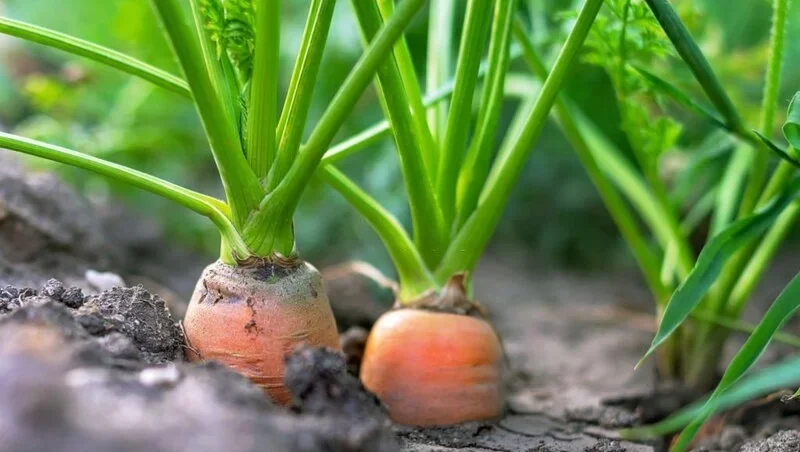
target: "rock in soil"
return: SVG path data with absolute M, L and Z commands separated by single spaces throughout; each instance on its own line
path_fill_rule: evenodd
M 216 363 L 192 364 L 181 362 L 182 336 L 162 300 L 139 287 L 113 289 L 79 303 L 65 301 L 66 295 L 77 292 L 52 280 L 40 291 L 7 287 L 0 292 L 0 434 L 3 452 L 59 450 L 68 452 L 137 451 L 175 452 L 188 450 L 213 451 L 398 451 L 398 446 L 379 403 L 347 372 L 343 356 L 327 350 L 304 349 L 289 358 L 286 379 L 295 394 L 294 412 L 273 406 L 259 389 L 244 378 Z

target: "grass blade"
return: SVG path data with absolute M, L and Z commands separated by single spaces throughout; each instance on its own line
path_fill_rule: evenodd
M 399 222 L 375 200 L 365 193 L 347 177 L 332 165 L 328 165 L 321 169 L 322 174 L 328 184 L 338 191 L 363 217 L 380 237 L 390 256 L 398 273 L 400 285 L 398 299 L 406 301 L 414 300 L 426 291 L 435 287 L 433 279 L 416 247 Z
M 784 210 L 800 194 L 800 179 L 795 179 L 785 191 L 752 216 L 736 221 L 709 241 L 702 250 L 695 266 L 683 284 L 674 292 L 667 305 L 656 334 L 650 347 L 637 365 L 637 367 L 653 353 L 690 315 L 718 278 L 726 261 L 742 247 L 750 243 L 753 238 L 759 236 L 771 226 Z
M 800 169 L 800 162 L 789 155 L 787 151 L 782 149 L 768 138 L 757 131 L 753 131 L 758 137 L 766 146 L 770 150 L 783 160 Z
M 713 413 L 715 401 L 747 372 L 764 352 L 774 336 L 800 307 L 800 273 L 791 281 L 772 304 L 756 328 L 734 357 L 723 375 L 718 385 L 706 403 L 703 410 L 681 434 L 673 449 L 677 452 L 681 452 L 687 448 L 699 430 Z
M 435 183 L 438 197 L 443 213 L 445 223 L 449 228 L 454 220 L 456 208 L 456 194 L 459 171 L 466 155 L 472 115 L 472 104 L 476 89 L 478 69 L 489 34 L 492 14 L 493 2 L 482 0 L 468 0 L 455 74 L 455 88 L 448 113 L 444 138 L 439 157 L 438 171 Z
M 793 97 L 789 105 L 787 113 L 787 118 L 783 126 L 783 132 L 786 139 L 795 149 L 800 149 L 800 92 L 797 92 Z
M 645 0 L 651 10 L 664 31 L 683 60 L 692 72 L 706 94 L 717 110 L 724 118 L 727 125 L 736 130 L 742 130 L 742 121 L 734 106 L 699 47 L 670 4 L 668 0 Z
M 732 129 L 713 112 L 709 108 L 694 100 L 687 94 L 665 80 L 642 68 L 638 67 L 633 67 L 646 78 L 653 88 L 672 98 L 676 102 L 703 117 L 711 123 L 726 130 Z M 733 130 L 734 134 L 737 131 Z
M 629 439 L 638 440 L 660 438 L 677 431 L 689 424 L 706 410 L 719 412 L 792 385 L 800 383 L 800 356 L 769 367 L 744 378 L 727 391 L 722 394 L 706 407 L 708 398 L 695 402 L 676 412 L 664 420 L 652 425 L 625 430 L 621 432 L 622 436 Z
M 16 37 L 28 41 L 54 48 L 71 54 L 87 58 L 97 62 L 141 78 L 163 88 L 186 97 L 192 97 L 187 82 L 174 75 L 124 54 L 88 41 L 21 21 L 0 17 L 0 33 Z

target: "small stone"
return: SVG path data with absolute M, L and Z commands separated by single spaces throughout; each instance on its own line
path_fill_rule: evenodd
M 45 284 L 41 290 L 40 294 L 48 297 L 56 301 L 61 301 L 61 298 L 65 291 L 64 286 L 62 282 L 56 279 L 50 278 Z
M 85 277 L 88 282 L 99 291 L 104 291 L 109 290 L 115 287 L 121 287 L 125 286 L 124 280 L 117 274 L 110 272 L 99 272 L 91 269 L 86 271 Z
M 139 374 L 139 382 L 143 385 L 149 387 L 165 387 L 174 386 L 180 379 L 181 375 L 177 367 L 173 363 L 162 367 L 153 367 L 142 370 Z
M 62 302 L 68 307 L 76 309 L 81 307 L 84 303 L 85 297 L 81 289 L 77 287 L 71 287 L 66 289 L 61 297 Z

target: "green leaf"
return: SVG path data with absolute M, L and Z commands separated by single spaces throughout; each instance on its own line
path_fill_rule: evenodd
M 725 91 L 699 47 L 670 4 L 668 0 L 645 0 L 664 31 L 683 60 L 692 72 L 710 100 L 725 119 L 725 123 L 734 130 L 742 130 L 742 121 L 732 102 Z
M 656 334 L 650 347 L 637 365 L 637 367 L 653 353 L 690 315 L 718 278 L 726 261 L 739 249 L 764 232 L 773 224 L 780 214 L 797 196 L 800 191 L 800 178 L 794 180 L 781 194 L 752 216 L 736 221 L 710 240 L 702 250 L 693 269 L 681 286 L 674 292 L 666 307 Z
M 706 403 L 703 410 L 681 434 L 674 447 L 676 451 L 682 451 L 689 445 L 699 430 L 714 412 L 716 400 L 741 378 L 755 363 L 764 352 L 774 336 L 800 307 L 800 273 L 791 281 L 772 304 L 754 331 L 740 349 L 729 365 L 715 390 Z
M 626 439 L 640 440 L 654 438 L 660 438 L 677 431 L 689 424 L 698 416 L 709 410 L 719 412 L 792 385 L 800 384 L 800 356 L 769 367 L 744 378 L 727 391 L 708 404 L 709 399 L 705 398 L 691 404 L 674 413 L 666 419 L 655 424 L 621 431 L 621 435 Z
M 792 99 L 788 107 L 787 118 L 783 126 L 783 132 L 786 139 L 795 149 L 800 149 L 800 92 L 797 92 Z
M 653 88 L 668 96 L 680 104 L 703 117 L 716 126 L 726 129 L 730 129 L 728 125 L 717 117 L 715 113 L 707 107 L 694 100 L 687 94 L 665 80 L 650 72 L 640 67 L 634 67 L 637 71 L 643 75 Z
M 800 162 L 789 155 L 787 151 L 782 149 L 768 138 L 757 131 L 753 131 L 761 140 L 765 144 L 767 148 L 773 152 L 779 157 L 785 161 L 796 167 L 800 168 Z
M 31 24 L 6 18 L 0 16 L 0 33 L 16 37 L 28 41 L 54 48 L 76 55 L 84 57 L 149 81 L 156 85 L 186 97 L 192 97 L 187 82 L 174 75 L 124 54 L 81 39 Z

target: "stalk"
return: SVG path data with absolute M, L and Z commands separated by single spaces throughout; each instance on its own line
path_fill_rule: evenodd
M 455 12 L 456 0 L 430 0 L 429 26 L 427 52 L 426 88 L 428 95 L 431 95 L 435 87 L 441 86 L 449 79 L 452 68 L 452 49 L 453 27 Z M 438 105 L 427 113 L 428 121 L 434 140 L 441 140 L 446 126 L 448 106 L 446 102 Z
M 405 232 L 402 226 L 394 217 L 372 198 L 365 193 L 354 183 L 332 165 L 327 165 L 320 170 L 327 183 L 341 194 L 364 218 L 378 235 L 386 248 L 398 273 L 399 281 L 399 292 L 396 297 L 400 303 L 414 301 L 427 291 L 436 288 L 434 281 L 415 245 Z
M 222 258 L 230 261 L 236 258 L 247 258 L 250 253 L 230 219 L 230 210 L 226 204 L 219 200 L 193 191 L 148 174 L 91 156 L 58 146 L 6 133 L 0 131 L 0 147 L 46 159 L 86 170 L 123 182 L 150 192 L 177 203 L 211 219 L 220 231 L 224 241 L 229 247 L 232 254 L 223 254 Z
M 276 153 L 277 104 L 280 49 L 280 2 L 273 0 L 258 0 L 255 6 L 255 44 L 253 72 L 250 82 L 250 99 L 247 117 L 245 150 L 248 162 L 256 175 L 264 184 Z
M 187 16 L 184 6 L 177 0 L 152 0 L 155 8 L 186 76 L 212 151 L 233 216 L 234 223 L 238 228 L 244 225 L 251 211 L 257 208 L 263 192 L 256 177 L 244 157 L 242 145 L 238 133 L 227 83 L 211 49 L 200 42 L 202 24 L 197 23 Z M 192 0 L 192 14 L 197 15 L 195 0 Z
M 455 87 L 447 119 L 444 140 L 439 157 L 438 170 L 436 181 L 437 196 L 441 206 L 446 227 L 450 228 L 454 220 L 456 208 L 456 194 L 459 171 L 465 157 L 470 128 L 473 98 L 476 88 L 478 70 L 484 47 L 489 34 L 493 2 L 482 0 L 468 0 L 464 28 L 462 33 L 455 77 Z
M 312 100 L 313 93 L 320 67 L 325 46 L 332 20 L 336 0 L 313 0 L 308 13 L 301 43 L 290 81 L 286 98 L 279 121 L 277 134 L 279 138 L 278 153 L 274 164 L 269 176 L 268 191 L 274 190 L 286 174 L 293 163 L 299 149 Z
M 377 34 L 344 82 L 320 120 L 285 177 L 272 192 L 263 198 L 244 227 L 244 239 L 253 250 L 270 252 L 277 239 L 275 230 L 270 228 L 282 226 L 278 218 L 291 218 L 300 196 L 316 170 L 319 163 L 338 130 L 379 67 L 391 53 L 394 44 L 421 7 L 425 0 L 405 0 L 397 9 L 392 17 Z M 291 248 L 278 251 L 292 253 Z
M 525 161 L 530 153 L 562 85 L 602 5 L 603 0 L 586 0 L 550 74 L 545 81 L 539 97 L 525 123 L 525 127 L 519 139 L 503 160 L 496 163 L 500 176 L 485 188 L 481 203 L 452 242 L 442 262 L 435 274 L 438 282 L 444 282 L 452 275 L 462 271 L 469 271 L 473 269 L 486 246 L 501 216 L 512 190 L 520 175 Z
M 405 38 L 401 37 L 394 49 L 394 58 L 401 77 L 406 97 L 409 102 L 408 106 L 412 112 L 411 117 L 419 137 L 423 160 L 430 180 L 435 180 L 438 155 L 438 148 L 435 142 L 426 118 L 426 112 L 419 82 L 417 78 L 410 51 Z M 378 0 L 377 2 L 383 21 L 388 20 L 394 10 L 394 0 Z
M 440 208 L 433 191 L 433 186 L 425 165 L 425 139 L 413 117 L 413 113 L 409 106 L 413 102 L 405 87 L 395 56 L 378 68 L 378 89 L 383 109 L 389 121 L 396 143 L 406 187 L 411 213 L 414 240 L 428 265 L 432 267 L 436 265 L 444 252 L 447 235 Z M 371 40 L 379 28 L 382 21 L 378 10 L 372 3 L 354 0 L 352 4 L 366 43 Z M 424 120 L 424 109 L 417 117 Z
M 481 100 L 475 135 L 469 149 L 458 179 L 457 214 L 452 234 L 458 230 L 477 206 L 479 196 L 490 170 L 493 146 L 503 102 L 505 78 L 508 71 L 512 22 L 516 4 L 515 0 L 499 0 L 496 4 L 489 48 L 489 72 Z

